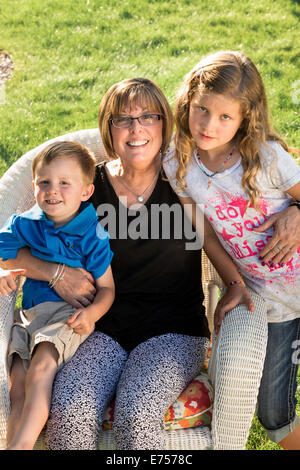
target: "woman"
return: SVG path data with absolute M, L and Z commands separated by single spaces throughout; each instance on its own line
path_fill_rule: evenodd
M 106 317 L 97 322 L 95 331 L 76 355 L 57 376 L 53 392 L 52 410 L 48 424 L 47 442 L 50 449 L 97 449 L 97 432 L 104 412 L 115 393 L 114 433 L 117 449 L 164 449 L 165 445 L 161 425 L 166 410 L 202 367 L 210 334 L 203 308 L 203 294 L 201 286 L 201 250 L 186 250 L 186 234 L 178 238 L 177 231 L 188 223 L 181 212 L 169 218 L 167 228 L 160 224 L 154 209 L 163 205 L 169 208 L 179 203 L 177 197 L 161 174 L 161 156 L 169 146 L 173 128 L 172 112 L 163 94 L 155 84 L 145 79 L 130 79 L 116 84 L 107 91 L 101 103 L 99 113 L 99 125 L 104 145 L 111 161 L 98 166 L 95 182 L 95 192 L 92 201 L 110 234 L 111 246 L 114 255 L 112 267 L 116 286 L 116 299 Z M 244 294 L 246 290 L 237 285 L 229 287 L 228 301 L 235 297 L 237 292 Z M 234 271 L 229 275 L 238 279 L 238 273 Z

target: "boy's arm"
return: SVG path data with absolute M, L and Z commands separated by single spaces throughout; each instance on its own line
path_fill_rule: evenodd
M 96 321 L 100 319 L 110 308 L 115 298 L 115 287 L 111 267 L 110 265 L 105 273 L 95 281 L 96 289 L 97 291 L 93 303 L 84 309 L 79 309 L 74 312 L 67 322 L 70 327 L 73 328 L 74 332 L 81 335 L 90 334 L 94 329 Z
M 182 204 L 193 225 L 200 237 L 203 236 L 203 226 L 198 224 L 203 221 L 204 225 L 204 240 L 203 247 L 208 257 L 214 266 L 227 288 L 226 292 L 218 303 L 215 313 L 214 320 L 215 330 L 217 334 L 224 317 L 227 312 L 239 304 L 245 304 L 250 311 L 254 311 L 254 304 L 248 291 L 245 287 L 244 282 L 236 266 L 221 244 L 216 234 L 208 220 L 204 217 L 199 208 L 191 198 L 185 198 L 179 197 Z

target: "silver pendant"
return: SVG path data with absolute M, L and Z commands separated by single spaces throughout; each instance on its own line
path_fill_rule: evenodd
M 144 200 L 145 199 L 141 196 L 138 196 L 137 199 L 139 202 L 143 202 Z

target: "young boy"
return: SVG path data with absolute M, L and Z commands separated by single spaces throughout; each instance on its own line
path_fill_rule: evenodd
M 58 263 L 56 271 L 50 282 L 27 279 L 23 287 L 23 296 L 22 309 L 16 312 L 8 354 L 11 365 L 11 413 L 8 425 L 8 450 L 32 449 L 48 417 L 51 400 L 52 384 L 58 367 L 62 366 L 74 353 L 80 345 L 94 329 L 95 322 L 107 312 L 114 300 L 114 283 L 110 265 L 112 254 L 109 245 L 109 237 L 99 224 L 96 212 L 92 204 L 87 202 L 94 190 L 93 182 L 95 170 L 95 160 L 88 150 L 76 142 L 57 142 L 42 150 L 34 159 L 32 163 L 33 185 L 36 204 L 31 210 L 19 215 L 13 215 L 0 231 L 0 256 L 3 260 L 16 258 L 19 249 L 25 246 L 30 247 L 33 255 L 47 261 Z M 96 294 L 93 302 L 86 308 L 76 309 L 61 299 L 53 288 L 62 279 L 68 266 L 85 268 L 95 279 Z M 0 270 L 0 294 L 6 294 L 16 288 L 14 277 L 23 272 L 18 270 L 10 271 Z

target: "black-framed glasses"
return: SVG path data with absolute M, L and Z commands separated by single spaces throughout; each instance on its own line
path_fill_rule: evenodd
M 143 126 L 152 126 L 156 124 L 162 117 L 160 114 L 148 113 L 137 117 L 125 116 L 113 116 L 109 121 L 114 127 L 119 128 L 129 128 L 132 124 L 134 120 L 138 120 L 139 124 Z

